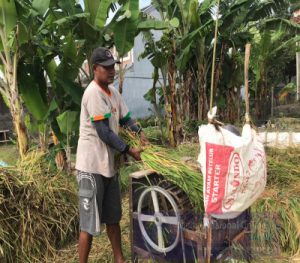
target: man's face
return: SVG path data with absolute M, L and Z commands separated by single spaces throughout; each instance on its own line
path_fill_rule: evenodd
M 113 83 L 115 74 L 115 69 L 114 65 L 106 67 L 99 65 L 94 65 L 94 75 L 98 82 L 102 83 L 106 83 L 109 84 Z

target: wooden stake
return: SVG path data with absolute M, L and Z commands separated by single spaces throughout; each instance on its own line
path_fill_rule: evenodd
M 245 115 L 246 123 L 250 123 L 250 116 L 249 99 L 249 75 L 248 77 L 249 70 L 249 66 L 250 54 L 251 44 L 247 43 L 245 47 L 245 53 L 244 70 L 244 79 L 245 97 L 246 113 Z

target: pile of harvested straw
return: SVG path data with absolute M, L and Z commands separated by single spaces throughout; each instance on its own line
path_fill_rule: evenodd
M 0 262 L 41 262 L 42 259 L 54 253 L 54 251 L 71 240 L 77 235 L 78 223 L 77 199 L 75 179 L 69 175 L 61 174 L 50 168 L 45 155 L 37 152 L 28 155 L 26 159 L 20 163 L 16 167 L 8 168 L 0 168 Z

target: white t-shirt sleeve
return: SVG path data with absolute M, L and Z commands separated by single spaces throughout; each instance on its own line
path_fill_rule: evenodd
M 111 112 L 110 108 L 105 100 L 101 95 L 101 93 L 96 90 L 92 89 L 87 95 L 85 99 L 85 102 L 88 113 L 91 121 L 97 121 L 107 119 L 111 117 Z

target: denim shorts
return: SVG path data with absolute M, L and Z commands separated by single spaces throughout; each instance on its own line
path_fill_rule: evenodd
M 122 213 L 121 206 L 120 188 L 119 185 L 118 175 L 109 178 L 103 176 L 99 174 L 95 174 L 78 171 L 77 179 L 79 186 L 79 200 L 80 222 L 80 230 L 87 232 L 92 235 L 95 236 L 100 234 L 100 224 L 116 224 L 120 222 Z

